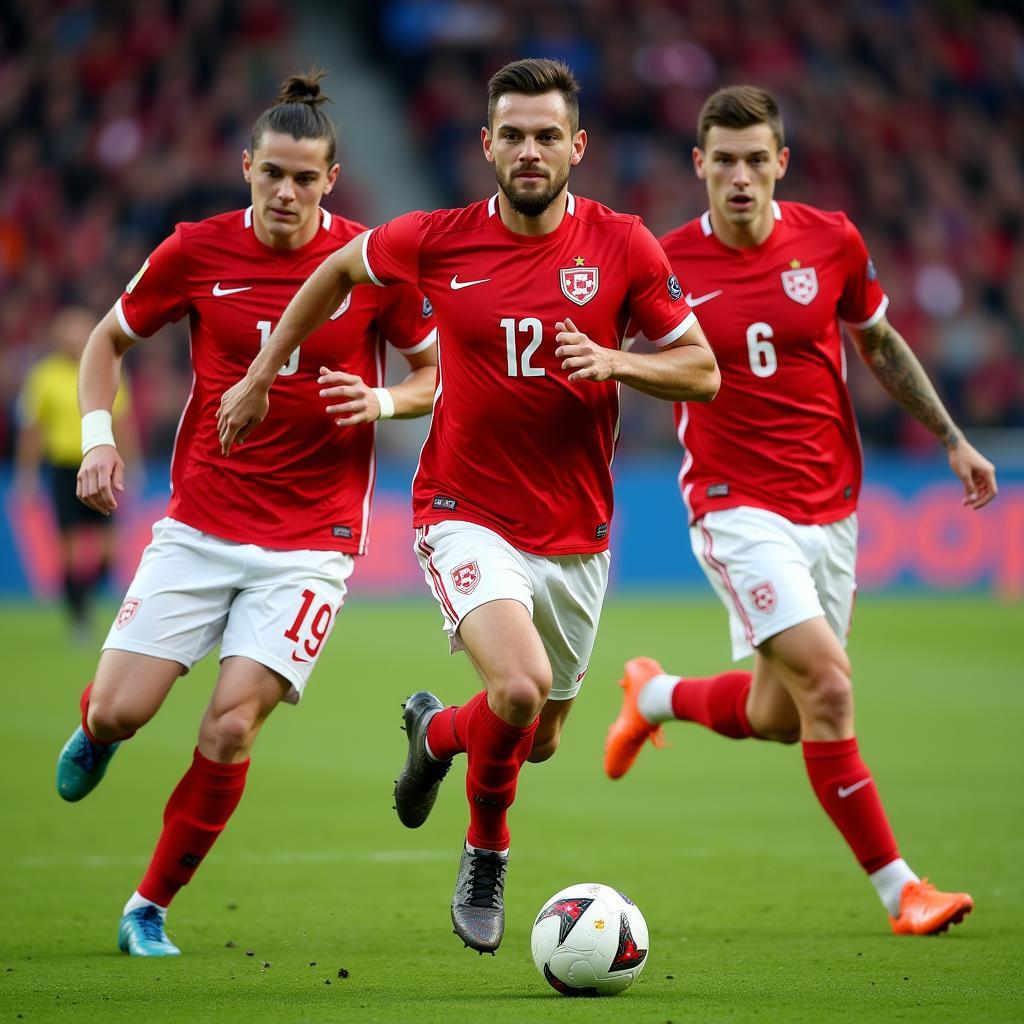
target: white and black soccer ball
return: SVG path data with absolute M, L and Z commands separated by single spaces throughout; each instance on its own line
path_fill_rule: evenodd
M 614 995 L 626 989 L 640 974 L 648 958 L 649 940 L 647 924 L 638 907 L 622 893 L 611 887 L 597 883 L 579 883 L 561 890 L 547 901 L 534 922 L 531 939 L 532 954 L 538 970 L 548 983 L 559 992 L 568 996 Z

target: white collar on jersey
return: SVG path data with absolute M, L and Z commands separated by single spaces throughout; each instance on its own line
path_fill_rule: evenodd
M 700 221 L 703 234 L 705 237 L 710 236 L 713 232 L 710 215 L 710 211 L 705 211 L 701 217 Z M 773 199 L 771 204 L 774 218 L 777 222 L 782 220 L 782 212 L 779 203 Z
M 244 211 L 244 225 L 247 230 L 252 227 L 253 215 L 253 206 L 251 205 Z M 321 208 L 322 220 L 322 226 L 324 230 L 330 230 L 332 219 L 332 215 L 327 211 Z
M 567 193 L 567 198 L 566 213 L 570 215 L 574 215 L 576 202 L 573 193 Z M 498 193 L 491 197 L 488 203 L 488 216 L 494 216 L 497 211 Z

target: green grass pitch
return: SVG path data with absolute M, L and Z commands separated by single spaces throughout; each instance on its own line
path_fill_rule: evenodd
M 54 792 L 54 757 L 76 721 L 77 696 L 94 665 L 95 651 L 69 648 L 58 612 L 10 605 L 0 609 L 6 690 L 0 749 L 3 825 L 0 847 L 0 1024 L 7 1021 L 440 1022 L 929 1021 L 1024 1020 L 1024 714 L 1024 619 L 1021 608 L 976 598 L 867 597 L 859 602 L 852 646 L 861 743 L 908 861 L 942 887 L 967 888 L 978 905 L 964 925 L 937 939 L 893 938 L 873 892 L 809 791 L 798 749 L 726 740 L 688 725 L 669 726 L 670 750 L 646 749 L 629 777 L 613 784 L 600 773 L 603 733 L 618 704 L 617 680 L 624 657 L 649 652 L 675 671 L 709 673 L 727 666 L 725 613 L 710 601 L 664 597 L 609 601 L 589 676 L 554 761 L 525 768 L 511 819 L 513 838 L 505 941 L 496 958 L 476 956 L 453 937 L 447 911 L 466 817 L 462 766 L 452 770 L 428 824 L 414 833 L 401 828 L 391 808 L 391 784 L 405 754 L 399 703 L 413 689 L 429 687 L 451 703 L 477 689 L 465 656 L 449 658 L 431 601 L 349 603 L 300 707 L 276 711 L 257 744 L 247 793 L 231 825 L 169 916 L 169 933 L 185 952 L 178 960 L 134 961 L 115 951 L 119 909 L 142 875 L 169 791 L 187 765 L 216 666 L 210 660 L 180 681 L 155 721 L 121 750 L 101 788 L 79 805 L 63 805 Z M 569 883 L 588 880 L 612 883 L 637 901 L 651 928 L 650 960 L 639 982 L 616 999 L 572 1001 L 556 995 L 537 975 L 528 950 L 531 921 L 547 897 Z

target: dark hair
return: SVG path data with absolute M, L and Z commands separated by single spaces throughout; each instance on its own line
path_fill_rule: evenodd
M 505 94 L 512 93 L 535 96 L 554 91 L 561 93 L 567 110 L 571 130 L 574 135 L 579 127 L 578 95 L 580 88 L 570 68 L 564 62 L 550 59 L 528 58 L 507 64 L 494 74 L 488 82 L 488 127 L 493 127 L 494 112 L 497 101 Z
M 766 123 L 774 134 L 779 150 L 785 146 L 783 121 L 778 103 L 770 93 L 760 87 L 747 85 L 738 85 L 720 89 L 708 98 L 701 109 L 698 119 L 697 130 L 698 147 L 704 149 L 707 134 L 712 127 L 744 128 Z
M 321 91 L 319 83 L 326 76 L 326 70 L 314 69 L 307 73 L 292 75 L 284 81 L 274 105 L 266 110 L 257 118 L 251 133 L 251 153 L 255 151 L 265 132 L 270 131 L 291 135 L 296 140 L 310 138 L 327 140 L 327 162 L 330 167 L 335 161 L 337 139 L 334 125 L 324 112 L 319 109 L 321 104 L 331 101 Z

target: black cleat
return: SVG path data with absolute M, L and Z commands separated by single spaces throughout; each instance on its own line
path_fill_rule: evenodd
M 426 748 L 427 726 L 434 715 L 445 707 L 434 695 L 426 691 L 419 691 L 411 696 L 404 706 L 404 727 L 407 734 L 408 746 L 407 758 L 394 788 L 395 809 L 402 824 L 409 828 L 418 828 L 425 822 L 434 804 L 440 784 L 452 765 L 451 760 L 437 761 L 430 757 Z
M 466 945 L 482 954 L 486 952 L 493 954 L 500 944 L 504 928 L 504 909 L 503 892 L 508 862 L 507 856 L 492 852 L 469 852 L 464 845 L 451 910 L 455 933 Z

